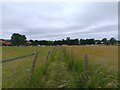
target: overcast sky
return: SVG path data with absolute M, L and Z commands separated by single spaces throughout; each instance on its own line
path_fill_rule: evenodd
M 43 40 L 43 39 L 48 40 L 56 40 L 65 38 L 69 36 L 69 37 L 74 38 L 90 38 L 101 39 L 105 37 L 109 39 L 109 38 L 114 37 L 117 39 L 118 35 L 118 3 L 116 2 L 101 2 L 75 3 L 71 3 L 65 2 L 67 3 L 53 2 L 47 2 L 41 3 L 43 2 L 37 3 L 28 3 L 22 2 L 24 3 L 3 3 L 2 12 L 3 35 L 2 38 L 6 39 L 10 39 L 11 35 L 14 33 L 18 33 L 26 35 L 28 40 L 30 39 L 34 39 Z

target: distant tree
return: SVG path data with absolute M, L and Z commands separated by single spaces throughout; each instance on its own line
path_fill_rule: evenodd
M 56 39 L 53 44 L 54 45 L 62 45 L 63 44 L 61 40 L 56 41 Z
M 39 41 L 38 40 L 34 40 L 36 41 L 33 41 L 33 45 L 36 45 L 34 46 L 39 45 Z
M 29 42 L 33 42 L 33 40 L 29 40 Z
M 111 37 L 109 42 L 111 42 L 109 43 L 113 45 L 117 43 L 117 40 L 116 39 L 112 37 L 112 39 Z
M 93 39 L 86 39 L 86 44 L 92 45 L 90 44 L 95 44 L 95 40 Z
M 67 37 L 66 40 L 66 44 L 70 45 L 70 37 Z
M 118 40 L 118 44 L 120 45 L 120 40 Z
M 73 39 L 69 40 L 69 45 L 79 45 L 79 40 L 77 39 Z
M 29 45 L 34 45 L 34 41 L 30 39 L 30 40 L 28 41 L 32 43 Z
M 47 45 L 49 46 L 53 44 L 53 41 L 47 41 Z
M 80 39 L 80 44 L 83 45 L 89 44 L 87 45 L 95 44 L 95 40 L 93 39 L 85 39 L 87 40 L 83 39 Z
M 62 44 L 66 44 L 66 40 L 62 39 Z
M 107 38 L 104 38 L 100 41 L 104 43 L 103 44 L 107 45 L 108 41 L 107 42 Z
M 18 33 L 13 33 L 11 37 L 11 41 L 12 45 L 25 45 L 26 43 L 26 39 L 27 39 L 25 35 L 22 35 Z
M 40 43 L 38 44 L 43 45 L 49 45 L 51 43 L 49 41 L 43 40 L 38 42 Z
M 75 40 L 74 38 L 74 43 L 75 45 L 79 45 L 79 39 L 77 37 Z
M 84 39 L 80 39 L 80 45 L 85 45 L 85 40 Z

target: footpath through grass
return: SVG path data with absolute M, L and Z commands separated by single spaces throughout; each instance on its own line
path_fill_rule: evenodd
M 107 71 L 107 69 L 101 67 L 103 66 L 100 65 L 90 64 L 89 67 L 88 77 L 87 82 L 84 74 L 83 63 L 83 59 L 81 58 L 76 58 L 73 53 L 70 49 L 67 49 L 63 47 L 55 47 L 55 49 L 48 61 L 46 65 L 47 66 L 45 72 L 45 73 L 41 79 L 40 80 L 38 86 L 43 88 L 117 88 L 118 82 L 118 77 L 117 73 Z
M 75 78 L 75 73 L 69 70 L 68 66 L 65 62 L 64 54 L 60 48 L 56 48 L 53 54 L 54 54 L 52 58 L 51 59 L 52 62 L 50 63 L 46 71 L 46 75 L 45 73 L 43 80 L 41 81 L 44 81 L 44 86 L 42 87 L 49 88 L 47 87 L 52 88 L 64 88 L 75 87 L 74 84 L 76 79 Z

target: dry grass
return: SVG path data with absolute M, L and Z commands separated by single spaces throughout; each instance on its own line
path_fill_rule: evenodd
M 77 87 L 90 88 L 117 88 L 118 86 L 118 47 L 116 46 L 67 46 L 69 47 L 65 47 L 66 51 L 70 58 L 66 61 L 69 61 L 68 65 L 69 64 L 72 70 L 72 67 L 78 74 L 77 85 L 76 85 Z M 89 69 L 88 70 L 88 80 L 84 82 L 84 71 L 83 67 L 84 55 L 87 54 L 88 54 L 89 58 L 88 56 L 88 65 Z
M 87 54 L 88 54 L 89 62 L 91 64 L 97 64 L 101 65 L 106 67 L 105 68 L 109 70 L 118 71 L 118 47 L 116 46 L 68 46 L 70 47 L 66 47 L 69 51 L 70 53 L 70 49 L 74 55 L 73 56 L 77 58 L 81 58 L 82 60 L 84 59 L 84 55 Z

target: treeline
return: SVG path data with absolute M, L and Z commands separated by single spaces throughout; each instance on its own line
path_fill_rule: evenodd
M 50 41 L 44 40 L 29 40 L 30 43 L 31 41 L 31 45 L 79 45 L 79 40 L 78 39 L 74 39 L 66 40 L 63 39 L 61 40 Z
M 113 37 L 108 40 L 106 39 L 108 38 L 104 38 L 101 40 L 96 40 L 92 38 L 93 39 L 81 39 L 75 38 L 77 39 L 72 39 L 69 37 L 68 37 L 65 39 L 52 41 L 44 40 L 27 40 L 26 36 L 24 35 L 22 35 L 18 33 L 13 33 L 15 34 L 12 34 L 10 42 L 11 44 L 9 45 L 14 46 L 19 46 L 23 45 L 26 46 L 30 46 L 31 44 L 31 46 L 46 45 L 48 46 L 53 45 L 102 45 L 100 44 L 107 45 L 120 45 L 120 41 L 117 40 Z
M 77 39 L 71 39 L 69 38 L 68 40 L 68 36 L 66 40 L 63 39 L 61 40 L 50 41 L 44 40 L 38 41 L 40 40 L 29 40 L 30 43 L 31 41 L 31 45 L 102 45 L 100 44 L 107 45 L 116 45 L 120 44 L 120 41 L 118 41 L 114 38 L 112 38 L 109 40 L 106 39 L 108 38 L 103 38 L 102 40 L 88 39 L 79 39 L 81 40 Z

